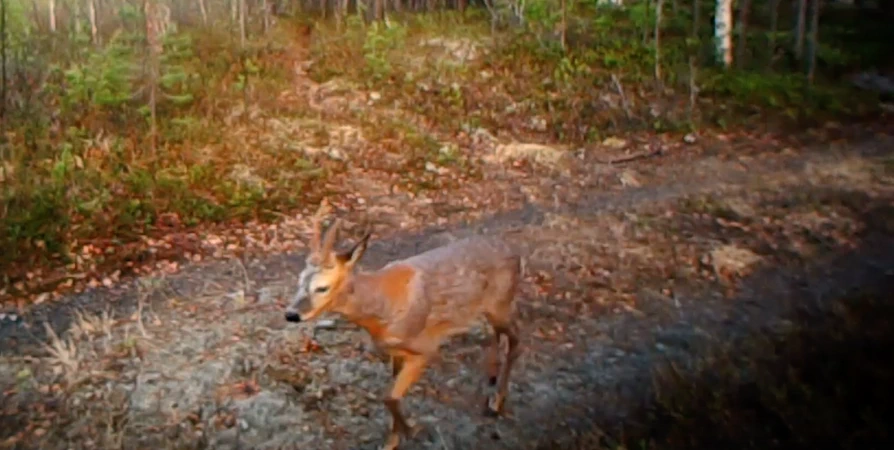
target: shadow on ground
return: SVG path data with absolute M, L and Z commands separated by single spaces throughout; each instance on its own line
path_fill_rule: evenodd
M 807 199 L 843 204 L 857 210 L 864 226 L 859 246 L 852 250 L 838 250 L 802 267 L 770 266 L 741 281 L 741 293 L 728 301 L 735 305 L 710 333 L 712 337 L 701 344 L 701 350 L 685 357 L 654 361 L 650 375 L 638 379 L 644 386 L 639 398 L 630 400 L 639 405 L 624 416 L 599 413 L 604 392 L 592 392 L 572 405 L 557 404 L 548 414 L 560 422 L 551 434 L 538 440 L 537 449 L 800 449 L 833 448 L 852 449 L 889 448 L 894 441 L 888 418 L 894 413 L 894 360 L 884 356 L 894 344 L 894 204 L 891 199 L 873 200 L 862 193 L 823 189 L 788 193 L 782 202 Z

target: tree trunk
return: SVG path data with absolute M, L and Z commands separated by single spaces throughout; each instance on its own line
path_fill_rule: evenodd
M 246 40 L 246 0 L 239 0 L 239 20 L 240 42 L 240 46 L 243 50 L 245 48 Z
M 562 50 L 567 52 L 567 0 L 561 0 L 561 8 L 560 41 Z
M 0 119 L 5 119 L 6 114 L 7 94 L 7 62 L 6 57 L 7 35 L 7 24 L 6 26 L 7 7 L 6 0 L 0 0 Z M 5 120 L 0 120 L 4 124 L 4 128 L 1 132 L 5 132 Z
M 660 45 L 661 33 L 660 33 L 663 14 L 664 0 L 657 0 L 656 9 L 656 14 L 654 28 L 654 48 L 655 56 L 654 73 L 656 82 L 656 86 L 660 93 L 663 89 L 661 67 L 661 53 Z
M 821 0 L 812 0 L 811 22 L 810 33 L 810 39 L 808 51 L 809 53 L 808 58 L 808 67 L 807 74 L 808 82 L 811 86 L 814 82 L 816 67 L 816 62 L 818 50 L 818 38 L 819 20 L 821 5 Z
M 200 11 L 201 16 L 203 25 L 207 26 L 208 22 L 208 15 L 205 3 L 205 0 L 197 0 Z
M 737 26 L 737 36 L 738 42 L 736 48 L 736 66 L 741 69 L 745 63 L 745 53 L 747 49 L 747 30 L 751 4 L 751 0 L 742 0 L 740 8 Z
M 795 44 L 794 53 L 798 61 L 801 61 L 803 57 L 804 43 L 806 25 L 807 7 L 807 0 L 798 0 L 797 19 L 795 33 Z
M 730 67 L 733 59 L 732 54 L 732 0 L 716 0 L 715 21 L 715 51 L 718 62 L 726 68 Z
M 89 0 L 88 9 L 89 20 L 91 29 L 91 42 L 96 45 L 99 45 L 98 36 L 97 11 L 96 4 L 96 0 Z
M 379 21 L 384 20 L 385 9 L 384 0 L 374 0 L 374 20 Z
M 56 33 L 56 4 L 55 0 L 49 0 L 48 8 L 49 10 L 49 27 L 51 32 Z
M 336 20 L 336 28 L 340 33 L 343 29 L 345 24 L 345 20 L 348 13 L 348 8 L 349 0 L 337 0 L 334 8 L 335 8 L 334 12 Z
M 158 33 L 155 10 L 155 5 L 153 0 L 145 0 L 144 5 L 145 28 L 148 56 L 149 72 L 149 99 L 150 121 L 150 148 L 154 155 L 157 148 L 157 108 L 158 80 L 160 72 L 159 64 L 160 50 L 161 45 Z
M 648 27 L 643 27 L 642 32 L 642 43 L 644 47 L 648 44 L 648 40 L 650 35 Z M 645 0 L 645 8 L 646 10 L 645 12 L 646 18 L 651 11 L 651 4 L 652 0 Z
M 693 10 L 692 33 L 692 38 L 697 38 L 699 34 L 700 16 L 700 5 L 699 0 L 693 0 L 692 6 Z
M 74 32 L 75 36 L 80 36 L 82 29 L 82 17 L 83 13 L 82 6 L 80 2 L 75 2 L 74 7 L 74 18 L 73 22 L 74 28 Z
M 776 52 L 776 34 L 778 31 L 778 20 L 779 16 L 778 12 L 780 0 L 770 0 L 770 24 L 769 47 L 771 52 L 770 54 L 771 62 Z
M 271 18 L 270 11 L 271 7 L 270 4 L 270 0 L 262 0 L 263 29 L 265 36 L 269 31 L 271 24 Z

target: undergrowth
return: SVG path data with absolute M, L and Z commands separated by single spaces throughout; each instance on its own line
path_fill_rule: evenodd
M 14 281 L 23 265 L 74 264 L 74 250 L 98 238 L 128 243 L 153 230 L 163 215 L 175 218 L 176 226 L 254 217 L 300 202 L 308 162 L 295 152 L 272 155 L 224 136 L 219 130 L 252 126 L 253 112 L 273 108 L 270 101 L 291 85 L 290 29 L 288 25 L 249 41 L 243 49 L 231 35 L 213 28 L 168 29 L 160 62 L 157 145 L 151 145 L 146 72 L 137 34 L 119 30 L 103 45 L 94 47 L 75 38 L 73 53 L 38 52 L 44 59 L 35 59 L 16 76 L 44 78 L 44 85 L 31 86 L 31 98 L 7 116 L 4 131 L 0 199 L 0 262 L 7 282 Z M 295 168 L 294 177 L 284 179 L 281 168 Z M 251 178 L 238 173 L 249 165 Z M 301 111 L 278 111 L 295 115 Z
M 337 79 L 377 95 L 374 108 L 395 108 L 425 124 L 426 130 L 410 129 L 403 118 L 377 124 L 350 107 L 341 112 L 383 136 L 399 137 L 395 149 L 410 148 L 408 163 L 422 171 L 420 186 L 436 175 L 425 172 L 426 162 L 452 158 L 434 136 L 467 136 L 482 128 L 494 134 L 506 131 L 521 140 L 581 145 L 629 131 L 683 132 L 698 128 L 772 122 L 808 123 L 869 115 L 877 110 L 877 97 L 851 91 L 839 77 L 853 69 L 869 67 L 885 56 L 893 40 L 882 19 L 835 14 L 824 18 L 820 77 L 809 87 L 799 68 L 767 49 L 770 37 L 758 6 L 741 68 L 724 72 L 711 65 L 710 3 L 702 1 L 701 22 L 694 36 L 689 6 L 668 7 L 661 31 L 661 46 L 656 54 L 654 30 L 655 10 L 645 1 L 623 8 L 605 8 L 590 0 L 575 2 L 569 21 L 566 50 L 559 45 L 557 5 L 539 0 L 527 3 L 525 27 L 491 26 L 486 10 L 472 7 L 464 17 L 452 12 L 390 15 L 387 22 L 367 23 L 352 13 L 340 28 L 330 21 L 283 19 L 270 32 L 250 38 L 243 49 L 233 29 L 170 24 L 159 63 L 158 140 L 154 147 L 150 134 L 145 55 L 139 33 L 143 26 L 140 9 L 129 5 L 118 12 L 121 28 L 96 46 L 83 29 L 66 42 L 31 32 L 28 42 L 12 41 L 16 71 L 11 74 L 14 85 L 26 87 L 15 100 L 18 107 L 4 119 L 0 204 L 0 260 L 7 283 L 23 275 L 21 268 L 44 263 L 75 264 L 74 250 L 95 239 L 125 244 L 157 229 L 161 222 L 178 227 L 231 220 L 263 219 L 302 204 L 312 183 L 333 170 L 294 152 L 259 144 L 245 135 L 269 132 L 258 126 L 267 116 L 300 117 L 317 114 L 281 98 L 290 87 L 298 31 L 312 22 L 310 75 L 317 83 Z M 23 8 L 12 23 L 14 32 L 27 18 Z M 775 42 L 786 43 L 786 33 L 775 33 Z M 791 22 L 784 12 L 779 23 Z M 660 53 L 658 78 L 655 62 Z
M 823 18 L 823 38 L 818 56 L 820 71 L 814 84 L 808 83 L 801 62 L 793 61 L 786 50 L 792 35 L 786 31 L 769 32 L 762 4 L 755 9 L 742 62 L 731 70 L 722 70 L 713 63 L 710 18 L 713 5 L 703 1 L 699 31 L 693 35 L 692 14 L 686 9 L 665 11 L 659 46 L 656 50 L 654 29 L 655 11 L 649 2 L 637 2 L 624 9 L 597 6 L 594 2 L 578 2 L 569 18 L 567 48 L 562 50 L 557 32 L 558 15 L 554 4 L 534 1 L 528 4 L 526 29 L 505 29 L 492 36 L 485 11 L 471 9 L 464 18 L 454 14 L 397 16 L 388 22 L 365 26 L 360 20 L 348 21 L 345 32 L 321 23 L 315 35 L 313 75 L 321 82 L 338 76 L 356 80 L 452 131 L 473 125 L 539 134 L 540 139 L 577 143 L 597 140 L 607 135 L 637 130 L 678 131 L 709 127 L 729 127 L 771 120 L 801 127 L 829 120 L 864 118 L 877 112 L 878 96 L 853 89 L 842 77 L 857 69 L 885 66 L 884 50 L 890 50 L 890 31 L 880 18 L 860 16 L 859 27 L 854 13 L 833 11 L 834 17 Z M 531 117 L 545 118 L 547 132 L 531 125 Z M 473 47 L 475 55 L 464 60 L 463 47 Z M 855 39 L 853 29 L 859 29 L 866 45 Z M 783 11 L 779 23 L 788 23 L 789 15 Z M 660 60 L 656 79 L 656 51 Z

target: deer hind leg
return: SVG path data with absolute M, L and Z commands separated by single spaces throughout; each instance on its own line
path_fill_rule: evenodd
M 492 388 L 496 386 L 500 369 L 500 340 L 501 336 L 494 327 L 493 340 L 486 350 L 483 363 L 485 376 L 488 388 Z
M 484 413 L 489 416 L 496 416 L 501 413 L 507 394 L 511 369 L 519 354 L 519 342 L 517 330 L 512 318 L 519 274 L 517 270 L 502 272 L 493 277 L 490 293 L 493 300 L 486 308 L 485 317 L 494 330 L 494 341 L 487 358 L 493 360 L 492 366 L 488 368 L 488 380 L 491 387 L 496 386 L 496 391 L 487 400 Z M 501 341 L 504 335 L 507 339 L 508 346 L 505 352 L 501 352 Z M 497 362 L 500 353 L 504 353 L 502 365 Z
M 396 375 L 391 391 L 384 403 L 392 418 L 392 426 L 382 450 L 393 450 L 397 449 L 402 436 L 412 437 L 421 428 L 409 425 L 400 409 L 400 401 L 412 385 L 419 380 L 423 373 L 428 359 L 422 355 L 409 355 L 400 357 L 400 366 L 399 371 Z
M 512 367 L 518 357 L 520 352 L 518 335 L 514 325 L 509 324 L 494 325 L 496 346 L 499 350 L 501 337 L 506 335 L 508 345 L 503 359 L 503 363 L 499 367 L 498 377 L 493 384 L 497 384 L 497 388 L 493 395 L 488 397 L 485 409 L 485 415 L 493 417 L 501 415 L 508 392 L 509 379 Z

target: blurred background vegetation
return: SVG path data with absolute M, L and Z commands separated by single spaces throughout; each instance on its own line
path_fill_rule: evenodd
M 77 267 L 76 249 L 96 240 L 126 244 L 162 226 L 183 227 L 234 220 L 270 219 L 313 198 L 320 179 L 347 166 L 336 163 L 324 164 L 307 154 L 244 136 L 270 134 L 268 117 L 321 118 L 300 95 L 302 76 L 316 83 L 337 82 L 340 89 L 373 91 L 380 104 L 399 105 L 447 136 L 477 128 L 521 127 L 545 140 L 579 145 L 623 132 L 685 132 L 707 127 L 746 129 L 759 123 L 796 127 L 876 117 L 892 95 L 883 75 L 891 71 L 893 1 L 848 3 L 813 0 L 689 0 L 480 0 L 183 0 L 2 0 L 2 82 L 0 150 L 0 262 L 6 286 L 24 277 L 29 267 L 45 263 Z M 403 129 L 406 123 L 384 122 L 377 125 L 378 138 L 416 139 L 408 147 L 432 146 L 425 138 Z M 443 152 L 422 153 L 421 158 L 444 158 Z M 361 112 L 353 116 L 357 121 L 372 120 Z

